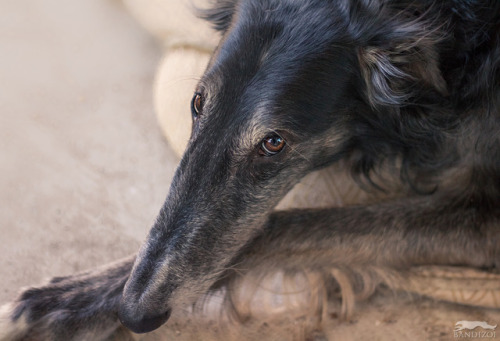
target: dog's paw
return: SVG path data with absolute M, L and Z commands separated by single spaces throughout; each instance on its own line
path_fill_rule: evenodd
M 0 306 L 0 341 L 6 341 L 17 340 L 19 335 L 25 330 L 25 322 L 21 319 L 13 320 L 13 313 L 15 309 L 15 304 L 11 303 Z
M 87 272 L 65 277 L 55 277 L 45 285 L 23 289 L 17 299 L 0 309 L 0 341 L 25 341 L 29 340 L 44 341 L 107 340 L 121 325 L 117 316 L 118 305 L 126 282 L 136 256 L 132 256 L 100 268 Z
M 0 312 L 0 341 L 33 340 L 67 341 L 72 340 L 106 340 L 120 325 L 116 315 L 116 308 L 122 289 L 103 285 L 97 281 L 90 281 L 80 278 L 66 277 L 68 278 L 55 278 L 47 285 L 24 290 L 15 301 L 4 306 Z

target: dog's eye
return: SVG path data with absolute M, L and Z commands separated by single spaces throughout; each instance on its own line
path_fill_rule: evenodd
M 280 136 L 276 134 L 274 134 L 265 138 L 261 143 L 260 149 L 259 152 L 261 155 L 268 156 L 272 156 L 278 153 L 284 148 L 285 144 L 286 144 L 284 139 Z
M 191 103 L 191 109 L 193 118 L 195 121 L 202 112 L 203 106 L 203 98 L 201 94 L 199 93 L 195 93 Z

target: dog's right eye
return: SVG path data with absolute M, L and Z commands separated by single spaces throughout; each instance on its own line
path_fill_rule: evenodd
M 192 116 L 195 121 L 197 119 L 199 115 L 201 115 L 203 107 L 203 98 L 201 94 L 196 92 L 191 102 L 191 106 Z

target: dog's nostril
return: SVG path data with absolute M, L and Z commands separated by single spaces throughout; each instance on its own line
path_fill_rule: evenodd
M 122 324 L 129 329 L 135 333 L 145 333 L 150 332 L 158 328 L 166 322 L 169 318 L 171 314 L 171 309 L 169 309 L 163 313 L 158 315 L 152 316 L 145 315 L 141 317 L 131 316 L 126 313 L 122 311 L 119 312 L 119 317 Z

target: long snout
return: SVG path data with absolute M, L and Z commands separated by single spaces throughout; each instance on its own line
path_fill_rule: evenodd
M 146 333 L 156 329 L 166 322 L 169 318 L 171 313 L 171 308 L 165 302 L 165 293 L 169 291 L 167 288 L 155 286 L 156 278 L 156 273 L 160 271 L 161 261 L 161 254 L 154 254 L 153 250 L 148 247 L 151 243 L 146 243 L 140 251 L 135 263 L 131 274 L 125 286 L 119 305 L 118 315 L 121 323 L 129 329 L 136 333 Z
M 183 222 L 182 228 L 174 228 L 165 220 L 159 219 L 159 223 L 151 230 L 147 240 L 143 245 L 136 260 L 131 274 L 125 286 L 120 303 L 118 315 L 122 324 L 134 332 L 139 333 L 149 332 L 159 327 L 169 319 L 172 309 L 177 309 L 189 306 L 208 291 L 236 255 L 238 251 L 250 238 L 257 228 L 251 226 L 262 226 L 261 222 L 250 224 L 241 224 L 236 221 L 231 222 L 201 217 L 197 215 L 193 218 Z M 239 225 L 241 229 L 240 233 L 227 233 L 232 230 L 236 229 Z M 200 219 L 205 221 L 200 225 Z M 166 228 L 164 224 L 169 224 Z
M 121 323 L 129 329 L 136 333 L 145 333 L 156 329 L 166 322 L 169 318 L 172 310 L 169 304 L 169 299 L 177 284 L 177 280 L 170 275 L 175 274 L 175 266 L 171 266 L 167 260 L 170 256 L 168 255 L 175 253 L 176 244 L 168 240 L 168 236 L 164 236 L 157 227 L 153 227 L 148 236 L 147 240 L 140 249 L 131 273 L 123 291 L 119 306 L 118 315 Z
M 224 238 L 219 239 L 215 237 L 212 228 L 204 224 L 200 226 L 192 221 L 185 221 L 182 228 L 164 227 L 165 220 L 160 219 L 156 226 L 151 230 L 147 240 L 143 245 L 136 260 L 132 271 L 123 291 L 118 313 L 121 323 L 135 333 L 145 333 L 156 329 L 166 322 L 170 316 L 172 309 L 177 309 L 191 305 L 200 296 L 207 292 L 216 279 L 215 275 L 230 260 L 227 256 L 233 253 L 228 245 L 219 245 Z

